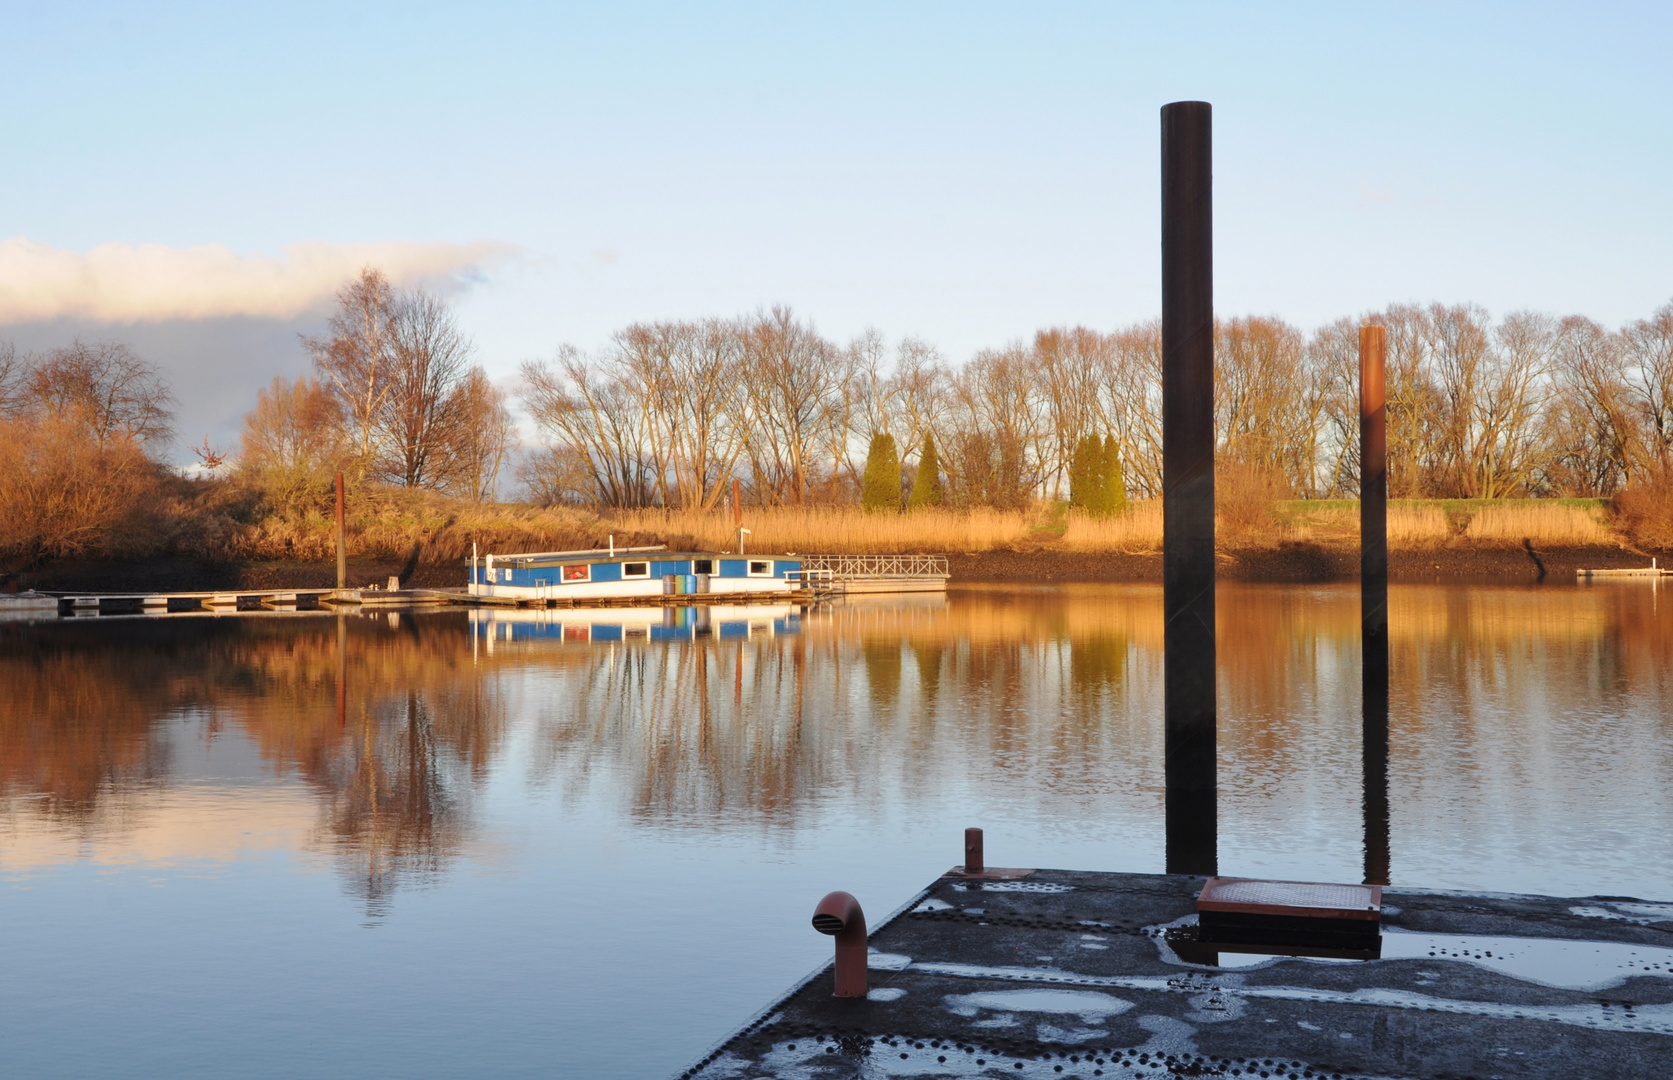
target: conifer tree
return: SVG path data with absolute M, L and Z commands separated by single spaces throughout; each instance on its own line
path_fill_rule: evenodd
M 926 430 L 923 442 L 915 481 L 908 502 L 908 509 L 926 506 L 941 506 L 943 501 L 943 490 L 940 475 L 937 449 L 932 434 Z
M 894 439 L 888 433 L 877 433 L 871 440 L 863 476 L 861 502 L 863 508 L 868 511 L 891 510 L 899 511 L 901 495 L 901 467 Z
M 1101 482 L 1100 486 L 1101 502 L 1101 512 L 1105 514 L 1121 514 L 1127 509 L 1127 498 L 1119 444 L 1112 433 L 1104 438 L 1101 456 Z
M 1084 436 L 1076 442 L 1071 461 L 1069 473 L 1070 483 L 1070 506 L 1091 511 L 1096 500 L 1098 484 L 1099 444 L 1096 436 Z

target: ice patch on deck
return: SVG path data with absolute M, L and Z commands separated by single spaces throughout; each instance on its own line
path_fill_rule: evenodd
M 891 1002 L 906 996 L 907 990 L 896 987 L 879 987 L 870 989 L 866 996 L 866 1000 L 874 1002 Z
M 943 999 L 947 1009 L 957 1015 L 974 1018 L 983 1010 L 998 1012 L 1056 1013 L 1078 1016 L 1084 1024 L 1101 1023 L 1110 1016 L 1117 1015 L 1132 1008 L 1132 1002 L 1099 992 L 1066 990 L 1017 990 L 1013 991 L 986 991 L 962 995 L 948 995 Z M 1064 1039 L 1059 1041 L 1085 1041 Z
M 959 1077 L 1002 1074 L 1020 1080 L 1064 1080 L 1065 1075 L 1087 1076 L 1097 1070 L 1108 1080 L 1148 1080 L 1173 1072 L 1164 1055 L 1183 1054 L 1194 1063 L 1185 1067 L 1198 1072 L 1206 1062 L 1194 1049 L 1189 1025 L 1160 1016 L 1140 1018 L 1139 1024 L 1154 1035 L 1144 1046 L 1121 1049 L 1084 1049 L 1078 1044 L 1037 1057 L 1021 1058 L 944 1039 L 914 1038 L 798 1038 L 776 1042 L 752 1061 L 728 1050 L 696 1073 L 707 1080 L 764 1075 L 784 1080 L 826 1080 L 833 1075 L 877 1077 Z M 1208 1069 L 1205 1075 L 1224 1075 L 1227 1068 L 1238 1068 L 1252 1078 L 1260 1069 L 1278 1076 L 1304 1073 L 1326 1075 L 1322 1068 L 1299 1059 L 1229 1059 L 1225 1067 Z M 1393 1080 L 1397 1078 L 1354 1074 L 1367 1080 Z
M 1064 893 L 1075 890 L 1073 886 L 1058 883 L 1021 881 L 990 881 L 986 882 L 955 883 L 951 886 L 954 891 L 979 891 L 983 892 L 1053 894 Z
M 1599 1030 L 1673 1035 L 1673 1005 L 1627 1005 L 1602 1002 L 1570 1005 L 1526 1006 L 1487 1001 L 1457 1000 L 1386 988 L 1363 988 L 1348 992 L 1306 987 L 1243 985 L 1239 976 L 1212 978 L 1201 975 L 1178 977 L 1085 975 L 1053 969 L 922 962 L 911 965 L 913 970 L 959 978 L 1055 983 L 1141 991 L 1212 995 L 1223 1004 L 1239 998 L 1249 1001 L 1266 999 L 1405 1009 L 1515 1020 L 1540 1020 Z
M 1384 926 L 1381 937 L 1381 960 L 1436 960 L 1466 963 L 1522 982 L 1575 991 L 1595 991 L 1617 986 L 1630 978 L 1646 976 L 1673 979 L 1673 948 L 1618 942 L 1538 937 L 1437 934 Z M 1368 961 L 1284 956 L 1257 952 L 1258 946 L 1220 951 L 1218 969 L 1246 969 L 1288 962 L 1319 964 L 1360 964 Z M 1205 966 L 1184 960 L 1167 945 L 1165 933 L 1154 938 L 1164 961 L 1201 970 Z M 1163 931 L 1196 924 L 1196 917 L 1191 915 L 1147 929 Z M 1423 972 L 1425 978 L 1439 978 L 1438 974 Z M 1619 905 L 1653 908 L 1661 905 Z
M 1569 909 L 1572 914 L 1584 917 L 1629 921 L 1641 925 L 1652 925 L 1658 923 L 1673 922 L 1673 904 L 1606 901 L 1607 906 L 1576 906 Z
M 873 970 L 895 971 L 904 970 L 912 963 L 909 955 L 885 953 L 872 949 L 868 951 L 867 968 Z
M 1521 981 L 1570 990 L 1591 991 L 1615 986 L 1634 976 L 1673 978 L 1673 949 L 1619 942 L 1586 941 L 1554 938 L 1431 934 L 1386 927 L 1382 935 L 1382 959 L 1438 959 L 1465 962 Z
M 934 897 L 929 897 L 912 909 L 912 913 L 925 913 L 954 910 L 954 905 Z

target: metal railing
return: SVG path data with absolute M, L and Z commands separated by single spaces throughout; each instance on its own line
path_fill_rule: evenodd
M 947 557 L 938 555 L 803 555 L 801 560 L 804 576 L 812 572 L 823 572 L 832 580 L 895 577 L 948 577 L 949 573 Z

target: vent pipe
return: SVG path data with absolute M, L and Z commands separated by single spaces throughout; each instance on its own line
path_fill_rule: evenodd
M 820 901 L 812 917 L 813 929 L 835 938 L 835 962 L 834 997 L 864 998 L 867 993 L 867 937 L 865 919 L 858 900 L 847 892 L 833 891 Z

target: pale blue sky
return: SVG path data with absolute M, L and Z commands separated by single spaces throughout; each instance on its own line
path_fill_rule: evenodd
M 953 360 L 1059 322 L 1110 328 L 1158 311 L 1158 107 L 1172 99 L 1201 98 L 1215 105 L 1217 310 L 1281 315 L 1306 327 L 1395 301 L 1480 301 L 1496 313 L 1527 307 L 1621 323 L 1673 299 L 1673 5 L 982 5 L 271 5 L 52 5 L 3 2 L 0 239 L 23 238 L 57 252 L 85 253 L 102 244 L 221 245 L 239 256 L 281 258 L 290 244 L 503 243 L 517 253 L 471 265 L 457 302 L 485 363 L 499 376 L 565 340 L 591 348 L 630 320 L 736 313 L 787 301 L 839 340 L 867 327 L 931 339 Z M 227 430 L 274 370 L 302 368 L 292 333 L 317 321 L 317 306 L 280 318 L 234 313 L 136 326 L 81 312 L 9 320 L 0 333 L 32 348 L 70 333 L 134 338 L 182 379 L 182 435 Z

